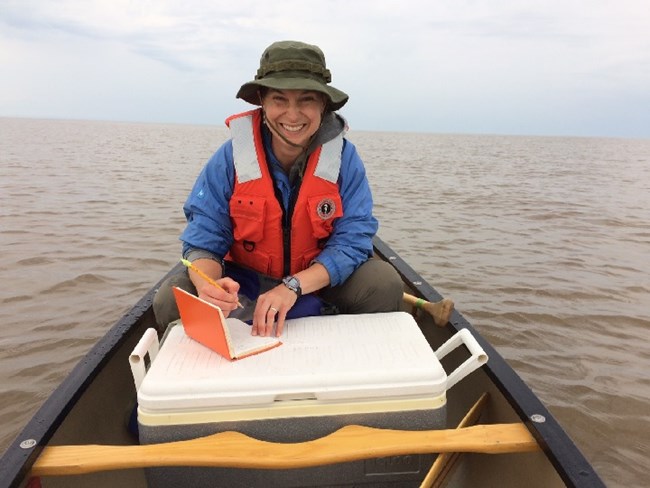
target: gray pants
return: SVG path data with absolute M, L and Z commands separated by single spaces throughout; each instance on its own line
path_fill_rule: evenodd
M 339 313 L 350 314 L 384 312 L 400 310 L 403 293 L 403 284 L 401 278 L 391 265 L 379 259 L 371 258 L 363 264 L 341 285 L 322 289 L 318 294 L 321 299 L 334 306 Z M 172 276 L 162 283 L 154 298 L 153 308 L 157 323 L 161 330 L 166 329 L 167 325 L 179 318 L 179 314 L 172 291 L 172 287 L 176 286 L 196 295 L 196 290 L 185 269 L 178 274 Z M 243 320 L 251 319 L 255 303 L 240 294 L 240 301 L 244 307 L 244 311 L 238 310 L 231 314 Z M 279 283 L 279 281 L 261 277 L 261 294 Z

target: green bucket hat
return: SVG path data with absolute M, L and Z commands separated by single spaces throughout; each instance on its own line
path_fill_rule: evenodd
M 326 67 L 325 57 L 321 49 L 316 46 L 296 41 L 280 41 L 272 44 L 264 51 L 260 60 L 260 66 L 254 80 L 241 86 L 236 96 L 254 105 L 260 105 L 258 90 L 262 87 L 284 90 L 293 89 L 319 91 L 328 97 L 330 110 L 337 110 L 344 106 L 348 99 L 348 95 L 328 84 L 331 80 L 331 73 Z

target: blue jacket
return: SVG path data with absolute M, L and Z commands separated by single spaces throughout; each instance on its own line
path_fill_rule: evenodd
M 344 139 L 340 176 L 338 180 L 344 211 L 344 215 L 335 221 L 333 232 L 322 251 L 315 259 L 327 269 L 332 287 L 343 283 L 355 269 L 372 256 L 372 238 L 377 231 L 378 223 L 372 214 L 372 197 L 364 166 L 353 144 Z M 198 177 L 183 208 L 188 223 L 180 238 L 183 242 L 183 254 L 186 258 L 193 250 L 207 251 L 213 258 L 222 259 L 226 255 L 233 241 L 231 222 L 229 212 L 229 202 L 232 195 L 235 177 L 232 142 L 231 139 L 222 145 L 207 163 Z M 270 136 L 264 126 L 264 144 L 271 170 L 282 197 L 282 205 L 287 209 L 292 189 L 289 179 L 271 149 Z

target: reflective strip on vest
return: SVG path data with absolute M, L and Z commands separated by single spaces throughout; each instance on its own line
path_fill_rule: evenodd
M 241 183 L 261 178 L 262 174 L 257 159 L 255 147 L 252 123 L 252 116 L 247 116 L 243 117 L 238 117 L 230 121 L 230 127 L 232 139 L 234 164 L 238 180 Z
M 337 183 L 340 170 L 342 149 L 343 145 L 343 132 L 342 132 L 332 140 L 324 144 L 323 144 L 320 156 L 315 170 L 314 175 L 333 183 Z
M 233 150 L 234 164 L 238 182 L 242 183 L 261 178 L 262 176 L 255 148 L 252 116 L 236 117 L 230 121 L 230 127 L 233 144 Z M 339 176 L 343 143 L 343 131 L 338 136 L 322 145 L 321 151 L 314 175 L 332 183 L 336 183 Z

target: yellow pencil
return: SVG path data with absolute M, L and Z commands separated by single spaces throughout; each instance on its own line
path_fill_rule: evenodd
M 200 276 L 204 279 L 209 283 L 214 286 L 225 291 L 219 284 L 202 271 L 196 267 L 193 263 L 185 259 L 181 259 L 182 264 L 196 272 Z M 236 305 L 240 308 L 244 308 L 238 300 Z

